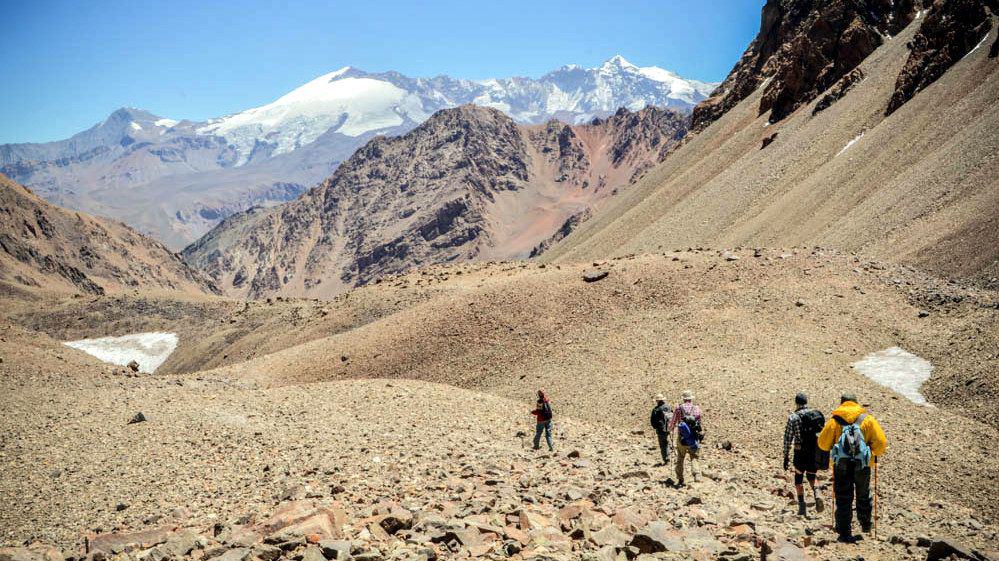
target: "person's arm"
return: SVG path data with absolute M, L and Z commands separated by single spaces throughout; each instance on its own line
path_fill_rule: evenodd
M 680 420 L 681 416 L 681 409 L 682 408 L 678 407 L 673 410 L 673 414 L 670 421 L 668 425 L 668 431 L 672 432 L 674 428 Z
M 877 420 L 873 416 L 869 415 L 864 419 L 862 430 L 870 448 L 873 456 L 877 457 L 882 455 L 886 451 L 887 445 L 887 441 L 886 436 Z M 867 430 L 863 429 L 867 426 Z
M 789 417 L 785 427 L 784 435 L 783 456 L 783 462 L 784 470 L 789 469 L 789 454 L 791 446 L 795 439 L 796 434 L 798 433 L 797 426 L 795 422 L 795 416 L 789 416 Z

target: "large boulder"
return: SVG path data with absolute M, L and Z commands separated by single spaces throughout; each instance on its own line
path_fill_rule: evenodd
M 649 554 L 664 552 L 671 552 L 678 553 L 687 551 L 682 534 L 667 524 L 661 521 L 654 521 L 649 523 L 634 535 L 629 544 L 631 546 L 637 548 L 640 553 Z
M 160 526 L 134 532 L 89 534 L 85 537 L 85 548 L 87 553 L 100 552 L 108 554 L 116 554 L 141 549 L 147 549 L 163 543 L 172 537 L 177 530 L 176 526 Z

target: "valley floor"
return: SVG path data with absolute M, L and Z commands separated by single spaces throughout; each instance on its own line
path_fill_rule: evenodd
M 665 523 L 661 558 L 688 558 L 695 553 L 757 559 L 762 544 L 818 559 L 923 559 L 928 541 L 947 537 L 979 548 L 993 547 L 998 537 L 994 446 L 998 434 L 987 402 L 970 400 L 966 411 L 937 387 L 967 386 L 981 393 L 994 390 L 995 295 L 948 285 L 917 273 L 817 250 L 747 250 L 730 254 L 694 250 L 598 263 L 611 276 L 594 284 L 582 282 L 583 265 L 490 264 L 434 268 L 387 280 L 333 303 L 296 301 L 244 304 L 219 300 L 187 302 L 125 298 L 57 301 L 46 307 L 11 303 L 0 333 L 0 502 L 0 541 L 3 545 L 50 544 L 68 553 L 83 549 L 86 533 L 125 532 L 171 524 L 191 527 L 206 537 L 205 552 L 296 499 L 339 505 L 346 513 L 344 536 L 371 559 L 416 559 L 423 547 L 437 547 L 441 554 L 536 557 L 608 559 L 656 519 Z M 887 430 L 891 446 L 881 469 L 879 536 L 852 547 L 832 543 L 832 508 L 803 520 L 796 516 L 789 478 L 780 468 L 779 449 L 792 395 L 802 388 L 826 411 L 846 388 L 858 392 Z M 67 338 L 83 337 L 88 311 L 112 304 L 120 311 L 145 308 L 145 316 L 126 313 L 129 328 L 181 331 L 177 356 L 156 375 L 127 376 L 27 325 Z M 661 466 L 647 419 L 653 393 L 663 391 L 673 400 L 687 387 L 699 395 L 709 436 L 699 483 L 680 490 L 667 485 L 674 469 Z M 937 407 L 919 407 L 852 371 L 848 365 L 870 352 L 899 345 L 931 361 L 937 369 L 924 391 Z M 531 398 L 539 385 L 552 393 L 560 427 L 554 456 L 529 450 Z M 227 348 L 274 345 L 266 354 L 218 359 L 225 348 L 184 339 L 187 334 L 233 329 Z M 425 542 L 436 534 L 418 522 L 442 517 L 450 529 L 466 531 L 455 552 Z M 413 528 L 385 535 L 370 526 L 401 507 L 413 516 Z M 187 319 L 176 311 L 193 306 L 208 310 Z M 140 410 L 147 421 L 127 423 Z M 238 331 L 251 315 L 254 328 Z

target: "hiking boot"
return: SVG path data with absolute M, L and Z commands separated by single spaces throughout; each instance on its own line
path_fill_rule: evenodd
M 803 496 L 798 496 L 798 509 L 797 514 L 800 516 L 806 516 L 806 506 L 805 501 Z
M 870 534 L 872 530 L 872 525 L 870 524 L 861 524 L 861 528 L 863 533 L 868 534 Z
M 822 499 L 817 495 L 816 494 L 814 498 L 815 500 L 815 509 L 817 513 L 822 513 L 824 510 L 824 503 Z
M 861 536 L 849 535 L 841 535 L 837 538 L 837 542 L 843 543 L 852 544 L 856 543 L 862 539 Z

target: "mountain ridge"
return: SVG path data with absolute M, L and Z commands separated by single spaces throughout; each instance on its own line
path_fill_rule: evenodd
M 139 289 L 171 293 L 204 294 L 219 294 L 212 283 L 189 267 L 176 255 L 159 243 L 148 239 L 122 224 L 55 207 L 0 173 L 0 213 L 4 218 L 0 227 L 0 283 L 8 290 L 27 293 L 48 292 L 99 295 L 132 291 Z
M 372 282 L 387 274 L 402 272 L 417 265 L 475 258 L 492 259 L 526 257 L 570 218 L 601 204 L 665 155 L 686 134 L 687 118 L 671 110 L 648 107 L 634 113 L 622 109 L 610 117 L 574 127 L 554 120 L 542 125 L 521 126 L 496 109 L 467 105 L 442 110 L 403 137 L 376 137 L 363 146 L 329 178 L 294 201 L 269 209 L 255 209 L 229 218 L 182 252 L 187 262 L 216 279 L 227 293 L 255 298 L 270 295 L 333 295 L 351 286 Z

